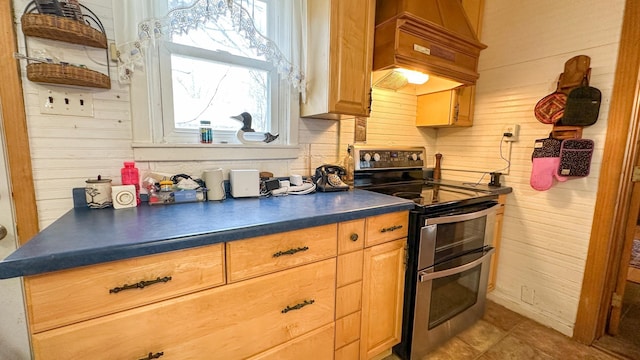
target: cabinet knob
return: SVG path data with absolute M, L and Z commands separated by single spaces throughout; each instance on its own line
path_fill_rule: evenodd
M 358 234 L 354 233 L 350 235 L 350 240 L 354 242 L 358 240 L 359 238 Z

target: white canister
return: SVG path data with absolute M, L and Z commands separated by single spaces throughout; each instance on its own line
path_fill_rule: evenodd
M 89 208 L 106 208 L 112 206 L 112 196 L 111 179 L 87 179 L 85 189 L 86 201 Z
M 223 173 L 223 169 L 219 168 L 218 169 L 208 170 L 204 171 L 203 178 L 205 182 L 206 186 L 208 190 L 207 195 L 208 200 L 221 200 L 225 198 L 224 179 Z

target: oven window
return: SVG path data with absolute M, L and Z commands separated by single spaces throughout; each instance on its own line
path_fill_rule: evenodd
M 439 224 L 437 225 L 436 240 L 436 247 L 434 257 L 434 264 L 438 264 L 471 251 L 483 248 L 485 239 L 486 215 L 482 217 L 465 221 Z
M 482 264 L 463 272 L 442 278 L 434 279 L 432 282 L 431 303 L 430 307 L 428 328 L 431 329 L 449 320 L 474 305 L 478 299 L 478 295 L 482 265 Z

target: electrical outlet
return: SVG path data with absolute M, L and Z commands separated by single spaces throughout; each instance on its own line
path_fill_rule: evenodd
M 509 142 L 513 142 L 518 141 L 520 126 L 519 124 L 511 124 L 509 125 L 505 125 L 503 129 L 502 135 L 504 136 L 504 141 Z M 508 136 L 504 134 L 511 134 L 511 136 Z
M 47 89 L 39 91 L 40 109 L 40 113 L 45 114 L 68 115 L 94 117 L 93 100 L 91 93 L 67 91 L 60 91 L 52 89 Z

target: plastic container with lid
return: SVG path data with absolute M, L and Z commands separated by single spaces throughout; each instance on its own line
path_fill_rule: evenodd
M 140 183 L 139 170 L 135 166 L 135 162 L 124 162 L 124 166 L 121 170 L 121 181 L 123 185 L 134 185 L 136 190 L 136 202 L 139 206 L 141 202 L 140 195 Z

